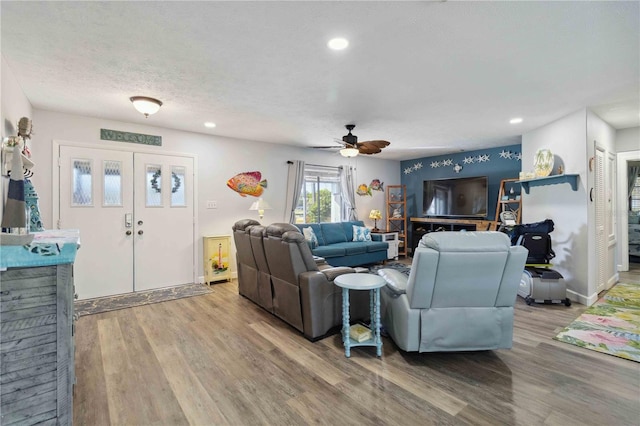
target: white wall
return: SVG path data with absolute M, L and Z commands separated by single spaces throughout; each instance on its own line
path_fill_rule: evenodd
M 621 129 L 616 131 L 616 139 L 615 143 L 616 147 L 616 152 L 635 151 L 640 149 L 640 127 L 631 127 L 633 128 Z
M 1 105 L 0 113 L 3 125 L 2 126 L 1 137 L 5 137 L 17 134 L 17 124 L 20 118 L 25 117 L 32 118 L 32 106 L 23 92 L 9 66 L 3 57 L 1 57 Z
M 17 124 L 20 118 L 25 117 L 32 118 L 32 107 L 16 80 L 15 76 L 4 58 L 0 56 L 0 91 L 1 95 L 0 112 L 0 117 L 2 121 L 2 129 L 0 133 L 2 138 L 17 134 Z M 0 180 L 0 206 L 0 217 L 2 216 L 8 178 L 2 177 Z
M 615 219 L 615 162 L 616 131 L 591 111 L 582 109 L 524 135 L 522 139 L 523 170 L 528 171 L 528 165 L 532 165 L 537 149 L 548 148 L 555 154 L 555 161 L 563 164 L 565 174 L 579 174 L 578 189 L 574 192 L 567 183 L 530 188 L 530 194 L 523 195 L 523 223 L 537 222 L 548 218 L 554 221 L 555 229 L 551 236 L 556 257 L 552 262 L 554 266 L 564 277 L 570 298 L 586 305 L 592 305 L 597 299 L 597 262 L 595 250 L 595 205 L 589 201 L 589 190 L 594 187 L 594 174 L 588 170 L 589 159 L 594 156 L 596 143 L 605 151 L 605 185 L 607 220 L 605 229 L 608 240 L 605 279 L 609 286 L 617 281 L 616 258 L 616 243 L 617 229 Z
M 586 116 L 587 112 L 583 109 L 523 135 L 522 140 L 522 171 L 532 171 L 536 150 L 544 148 L 549 148 L 556 157 L 556 164 L 560 159 L 564 164 L 564 171 L 568 174 L 579 174 L 578 191 L 572 191 L 570 185 L 566 183 L 555 185 L 532 187 L 529 194 L 523 194 L 523 223 L 536 222 L 551 218 L 555 224 L 555 229 L 551 235 L 556 258 L 552 261 L 554 268 L 563 275 L 570 298 L 586 305 L 590 296 L 588 284 L 588 258 L 587 175 Z
M 32 180 L 39 194 L 41 213 L 45 228 L 52 228 L 53 189 L 57 182 L 52 182 L 52 141 L 69 142 L 101 146 L 107 148 L 134 150 L 148 150 L 152 148 L 142 145 L 100 140 L 100 128 L 162 136 L 162 147 L 152 147 L 162 153 L 188 153 L 197 155 L 198 185 L 197 211 L 199 223 L 197 234 L 199 248 L 198 275 L 202 275 L 201 237 L 205 235 L 229 235 L 234 222 L 245 217 L 258 220 L 257 212 L 248 210 L 255 198 L 241 196 L 226 186 L 227 180 L 239 173 L 251 171 L 261 171 L 263 179 L 267 179 L 268 185 L 262 196 L 274 209 L 267 210 L 261 223 L 283 222 L 287 173 L 287 160 L 303 160 L 308 163 L 334 166 L 351 164 L 356 167 L 356 184 L 367 183 L 376 178 L 387 184 L 400 183 L 400 165 L 398 161 L 382 160 L 366 156 L 359 156 L 348 160 L 333 152 L 206 135 L 143 125 L 120 122 L 35 109 L 33 122 L 36 133 L 33 139 L 33 158 L 37 165 Z M 384 193 L 373 191 L 375 195 L 364 197 L 356 196 L 358 215 L 367 225 L 374 225 L 368 218 L 368 212 L 373 208 L 384 210 Z M 217 200 L 218 209 L 205 209 L 207 200 Z M 153 123 L 154 116 L 150 116 L 149 123 Z M 138 113 L 132 107 L 132 114 Z

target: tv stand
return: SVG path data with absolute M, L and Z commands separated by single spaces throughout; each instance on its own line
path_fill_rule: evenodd
M 412 255 L 420 240 L 426 233 L 441 231 L 458 231 L 462 230 L 475 231 L 480 231 L 495 230 L 496 222 L 482 219 L 462 219 L 413 217 L 409 219 L 411 224 L 409 233 L 410 241 L 411 255 Z

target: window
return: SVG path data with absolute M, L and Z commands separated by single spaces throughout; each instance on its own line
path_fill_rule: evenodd
M 341 218 L 341 208 L 342 204 L 340 186 L 340 169 L 336 167 L 315 166 L 305 165 L 305 177 L 298 204 L 295 209 L 296 223 L 340 222 Z
M 634 186 L 631 193 L 630 200 L 630 210 L 636 213 L 640 213 L 640 174 L 636 178 Z

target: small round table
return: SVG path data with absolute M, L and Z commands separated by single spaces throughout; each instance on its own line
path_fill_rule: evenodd
M 382 353 L 382 341 L 380 335 L 380 288 L 386 285 L 385 281 L 381 276 L 365 273 L 351 273 L 338 276 L 334 279 L 334 283 L 338 286 L 342 288 L 343 302 L 342 306 L 343 314 L 343 320 L 342 333 L 345 350 L 345 356 L 350 358 L 350 348 L 358 346 L 376 346 L 376 356 L 381 357 Z M 370 290 L 370 313 L 373 336 L 369 339 L 362 342 L 358 342 L 350 338 L 349 297 L 349 290 Z

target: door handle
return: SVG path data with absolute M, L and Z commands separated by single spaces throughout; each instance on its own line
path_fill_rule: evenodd
M 131 228 L 133 223 L 132 214 L 130 213 L 126 213 L 125 216 L 125 227 L 127 228 Z
M 143 221 L 141 220 L 140 220 L 136 223 L 139 225 L 143 225 Z
M 133 233 L 132 232 L 131 230 L 127 230 L 126 233 L 127 236 L 129 236 Z
M 140 230 L 136 233 L 138 233 L 138 235 L 143 235 L 143 230 Z

